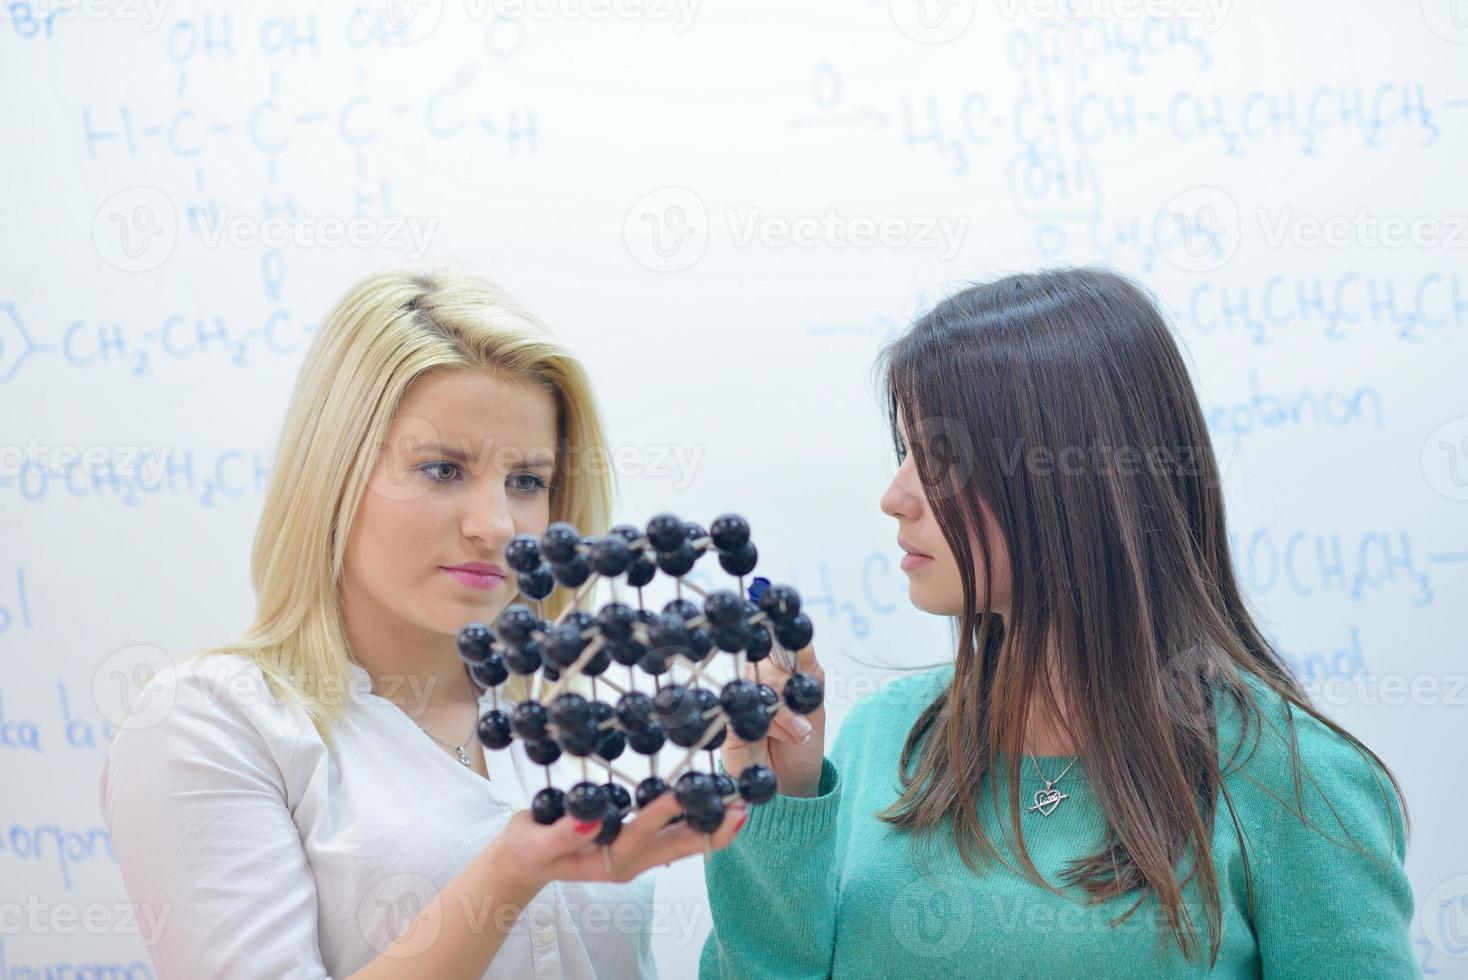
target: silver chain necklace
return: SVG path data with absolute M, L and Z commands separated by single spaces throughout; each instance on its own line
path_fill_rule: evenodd
M 441 746 L 456 753 L 459 761 L 466 767 L 472 767 L 471 759 L 464 748 L 477 736 L 478 724 L 476 720 L 475 729 L 462 746 L 451 746 L 436 737 L 414 719 L 414 723 L 430 738 Z
M 1062 800 L 1067 799 L 1068 795 L 1053 788 L 1055 783 L 1059 782 L 1080 757 L 1078 756 L 1072 759 L 1061 773 L 1053 779 L 1048 779 L 1038 765 L 1033 755 L 1027 753 L 1040 779 L 1046 783 L 1044 789 L 1035 791 L 1033 805 L 1027 808 L 1027 811 L 1037 811 L 1043 816 L 1047 817 L 1052 813 Z
M 478 720 L 476 719 L 475 727 L 462 745 L 454 746 L 444 742 L 435 736 L 414 719 L 411 715 L 407 715 L 421 731 L 442 747 L 455 753 L 460 763 L 466 767 L 472 768 L 472 761 L 466 750 L 466 746 L 472 742 L 477 735 L 478 729 Z M 375 695 L 375 683 L 371 689 Z

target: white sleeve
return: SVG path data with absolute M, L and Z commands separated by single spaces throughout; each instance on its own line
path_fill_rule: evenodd
M 217 672 L 174 669 L 162 671 L 143 688 L 143 710 L 128 718 L 117 732 L 104 763 L 98 792 L 114 853 L 143 938 L 161 980 L 235 980 L 327 977 L 318 945 L 316 885 L 285 799 L 284 783 L 272 743 L 282 732 L 265 735 L 254 721 L 264 711 L 280 714 L 279 705 L 254 705 L 253 685 L 222 683 Z

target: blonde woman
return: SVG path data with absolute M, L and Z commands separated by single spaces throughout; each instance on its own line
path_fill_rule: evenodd
M 475 732 L 495 693 L 477 686 L 457 653 L 456 634 L 471 621 L 490 621 L 517 593 L 503 551 L 515 533 L 540 534 L 552 520 L 570 521 L 589 533 L 606 528 L 610 507 L 610 477 L 573 464 L 606 447 L 594 400 L 582 366 L 526 311 L 489 283 L 463 276 L 387 273 L 364 280 L 342 300 L 312 344 L 297 382 L 254 544 L 255 622 L 237 643 L 186 657 L 148 681 L 111 747 L 101 776 L 100 797 L 124 883 L 139 913 L 160 978 L 213 978 L 629 976 L 650 974 L 651 867 L 704 850 L 705 837 L 672 820 L 679 810 L 671 793 L 643 808 L 604 853 L 592 842 L 600 822 L 538 825 L 525 810 L 546 773 L 526 757 L 520 739 L 504 752 L 484 753 Z M 727 846 L 745 814 L 735 803 L 709 844 Z M 497 695 L 512 700 L 526 693 L 514 677 Z

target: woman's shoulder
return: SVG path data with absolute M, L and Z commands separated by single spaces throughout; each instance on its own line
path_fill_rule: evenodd
M 174 733 L 198 737 L 207 732 L 216 736 L 245 735 L 269 741 L 294 737 L 300 730 L 303 714 L 276 685 L 271 684 L 261 666 L 247 655 L 226 651 L 215 651 L 190 655 L 166 664 L 128 694 L 128 712 L 113 742 L 139 732 Z
M 1310 711 L 1305 710 L 1257 675 L 1241 671 L 1239 687 L 1246 699 L 1242 708 L 1232 696 L 1224 695 L 1218 702 L 1221 764 L 1227 763 L 1231 752 L 1238 751 L 1236 763 L 1258 774 L 1262 770 L 1288 768 L 1296 755 L 1303 764 L 1318 768 L 1365 773 L 1365 765 L 1352 765 L 1349 760 L 1362 758 L 1360 751 L 1346 736 Z
M 826 702 L 828 711 L 849 697 L 850 708 L 838 726 L 828 754 L 838 768 L 856 759 L 868 765 L 888 756 L 903 745 L 918 717 L 946 687 L 952 675 L 952 665 L 877 679 L 867 675 L 845 673 L 839 674 L 845 690 L 831 687 L 829 673 Z
M 268 683 L 264 669 L 248 657 L 226 651 L 187 656 L 164 666 L 128 694 L 128 712 L 109 744 L 99 778 L 99 798 L 109 823 L 156 805 L 156 801 L 209 790 L 243 799 L 248 793 L 289 796 L 287 773 L 310 755 L 304 742 L 316 734 L 302 710 L 286 702 L 284 695 Z
M 1344 831 L 1353 838 L 1363 833 L 1386 836 L 1393 846 L 1402 846 L 1395 838 L 1403 832 L 1402 804 L 1385 769 L 1357 742 L 1290 700 L 1263 679 L 1244 672 L 1241 686 L 1251 700 L 1242 709 L 1226 696 L 1219 710 L 1220 764 L 1232 797 L 1240 802 L 1253 823 L 1292 828 L 1303 820 L 1333 837 Z
M 241 653 L 228 650 L 211 650 L 187 655 L 171 662 L 154 674 L 150 681 L 165 684 L 173 683 L 200 689 L 219 691 L 228 688 L 250 690 L 264 681 L 264 672 L 256 660 Z
M 948 686 L 952 679 L 954 667 L 949 663 L 916 672 L 894 676 L 875 683 L 875 690 L 857 697 L 845 725 L 894 726 L 906 731 L 917 718 Z

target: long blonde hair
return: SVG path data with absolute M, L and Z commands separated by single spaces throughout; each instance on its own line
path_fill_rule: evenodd
M 365 278 L 343 297 L 311 343 L 295 386 L 253 545 L 251 575 L 257 601 L 254 623 L 236 643 L 195 652 L 191 657 L 227 652 L 251 658 L 282 693 L 298 701 L 329 745 L 331 728 L 344 711 L 352 675 L 339 597 L 345 550 L 376 454 L 407 389 L 424 372 L 456 368 L 486 369 L 543 385 L 556 396 L 559 420 L 557 473 L 550 496 L 550 521 L 569 521 L 587 534 L 604 533 L 611 517 L 612 485 L 610 468 L 586 463 L 610 458 L 589 378 L 578 360 L 548 332 L 542 322 L 491 283 L 462 273 L 417 274 L 393 270 Z M 571 598 L 559 589 L 546 601 L 548 615 L 556 616 Z M 525 697 L 524 679 L 512 676 L 510 696 Z

